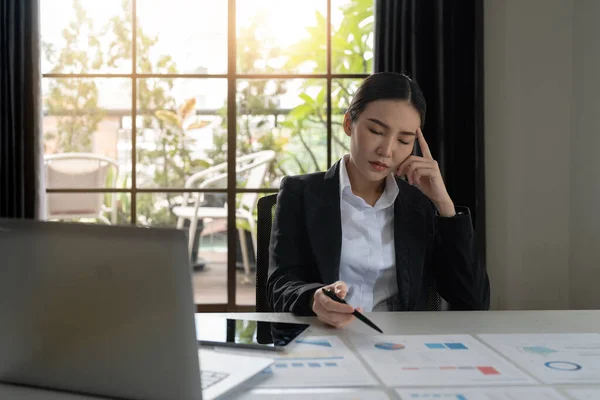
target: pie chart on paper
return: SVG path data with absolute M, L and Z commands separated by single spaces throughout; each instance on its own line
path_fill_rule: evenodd
M 405 348 L 404 344 L 385 342 L 381 342 L 383 343 L 377 343 L 373 346 L 378 349 L 391 351 L 392 350 L 401 350 Z

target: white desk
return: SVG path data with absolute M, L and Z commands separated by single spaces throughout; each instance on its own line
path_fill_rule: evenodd
M 600 310 L 595 311 L 499 311 L 477 312 L 430 312 L 408 313 L 368 313 L 367 316 L 387 334 L 472 334 L 495 333 L 600 333 Z M 346 344 L 353 350 L 352 344 L 348 339 L 354 334 L 376 333 L 372 329 L 357 320 L 343 330 L 338 330 L 324 326 L 316 318 L 304 317 L 296 317 L 290 314 L 242 313 L 232 313 L 230 314 L 210 314 L 222 316 L 281 322 L 307 322 L 312 324 L 311 333 L 317 335 L 327 335 L 338 334 Z M 4 385 L 0 385 L 0 399 L 29 400 L 89 400 L 98 398 L 38 390 Z M 390 388 L 382 387 L 392 400 L 398 398 Z M 197 320 L 201 330 L 203 314 L 197 314 Z M 596 386 L 600 389 L 600 381 Z

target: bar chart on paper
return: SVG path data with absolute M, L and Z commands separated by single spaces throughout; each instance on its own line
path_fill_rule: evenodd
M 402 400 L 520 400 L 524 399 L 531 400 L 565 400 L 567 399 L 552 388 L 524 387 L 526 388 L 491 387 L 489 388 L 466 388 L 458 389 L 454 388 L 438 389 L 395 389 Z
M 600 383 L 600 334 L 592 333 L 572 334 L 483 334 L 478 336 L 515 363 L 545 383 L 552 384 L 587 383 L 594 384 Z
M 405 336 L 395 336 L 355 337 L 351 339 L 357 350 L 385 384 L 392 387 L 419 386 L 469 386 L 503 384 L 519 384 L 536 383 L 533 379 L 495 353 L 471 336 L 467 335 L 409 335 Z
M 338 336 L 316 336 L 297 339 L 290 351 L 275 354 L 273 365 L 261 373 L 264 378 L 258 386 L 262 388 L 292 388 L 315 387 L 343 387 L 372 386 L 377 385 L 377 381 L 365 368 L 356 356 L 345 345 Z

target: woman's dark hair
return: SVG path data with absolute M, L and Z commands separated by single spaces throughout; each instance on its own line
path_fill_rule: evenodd
M 425 122 L 426 104 L 422 91 L 418 85 L 406 75 L 400 73 L 384 72 L 371 74 L 363 81 L 355 93 L 347 111 L 349 114 L 352 122 L 355 122 L 359 116 L 370 102 L 378 100 L 385 100 L 389 99 L 396 100 L 405 100 L 412 104 L 416 109 L 420 115 L 422 128 Z

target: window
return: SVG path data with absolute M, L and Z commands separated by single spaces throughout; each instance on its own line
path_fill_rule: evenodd
M 42 0 L 44 140 L 49 219 L 71 219 L 87 222 L 189 228 L 185 212 L 197 197 L 204 213 L 193 236 L 191 251 L 196 266 L 194 276 L 195 298 L 199 311 L 252 310 L 254 304 L 253 247 L 247 218 L 257 211 L 252 206 L 258 197 L 276 192 L 283 176 L 325 170 L 348 149 L 348 141 L 341 129 L 342 116 L 358 83 L 372 71 L 373 45 L 373 0 L 306 0 L 300 3 L 275 0 L 102 0 Z M 268 149 L 276 152 L 263 171 L 256 170 L 247 162 Z M 247 210 L 230 216 L 229 208 Z

